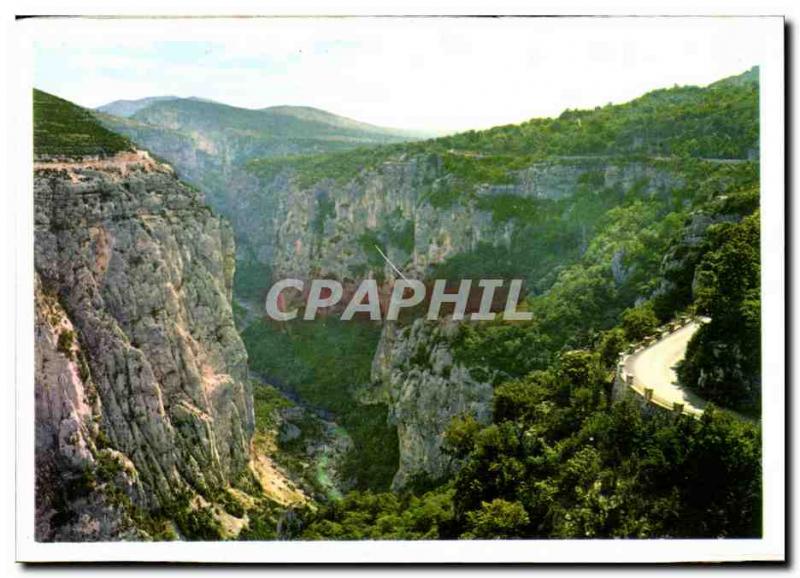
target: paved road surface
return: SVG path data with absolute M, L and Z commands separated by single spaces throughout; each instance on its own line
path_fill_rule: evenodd
M 701 325 L 701 322 L 691 322 L 648 348 L 628 357 L 625 366 L 626 373 L 632 374 L 636 385 L 653 389 L 654 398 L 669 405 L 675 402 L 683 403 L 686 412 L 694 414 L 701 414 L 708 402 L 678 384 L 675 369 L 676 364 L 684 357 L 688 342 Z

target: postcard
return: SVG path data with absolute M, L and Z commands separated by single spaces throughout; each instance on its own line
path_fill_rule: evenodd
M 17 557 L 23 561 L 349 562 L 705 562 L 782 560 L 785 556 L 784 347 L 783 19 L 774 17 L 496 17 L 21 18 L 15 24 L 21 77 L 12 90 L 24 128 L 18 147 L 20 254 L 17 276 Z

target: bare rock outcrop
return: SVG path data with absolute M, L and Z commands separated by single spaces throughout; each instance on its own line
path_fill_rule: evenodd
M 204 206 L 200 193 L 177 180 L 171 169 L 138 150 L 103 159 L 42 159 L 35 165 L 36 383 L 37 504 L 39 510 L 39 540 L 75 538 L 77 524 L 88 529 L 81 539 L 129 538 L 132 525 L 119 521 L 125 516 L 98 515 L 104 500 L 94 491 L 92 506 L 79 502 L 87 496 L 66 494 L 59 485 L 103 466 L 112 471 L 114 492 L 121 491 L 132 506 L 148 511 L 167 507 L 182 495 L 211 497 L 246 474 L 254 416 L 247 378 L 246 353 L 234 326 L 230 304 L 234 257 L 233 237 L 228 225 Z
M 391 322 L 385 325 L 372 368 L 373 386 L 365 390 L 362 401 L 379 401 L 387 403 L 390 409 L 389 419 L 397 425 L 400 459 L 399 466 L 392 483 L 393 489 L 399 489 L 420 476 L 436 480 L 454 473 L 458 465 L 443 449 L 444 435 L 453 418 L 470 415 L 485 424 L 491 422 L 492 385 L 473 376 L 468 368 L 454 360 L 451 348 L 451 342 L 458 330 L 458 323 L 453 321 L 433 322 L 418 319 L 410 325 L 401 328 Z

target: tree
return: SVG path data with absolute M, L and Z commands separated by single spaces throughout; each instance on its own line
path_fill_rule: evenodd
M 443 447 L 444 451 L 458 458 L 463 458 L 472 450 L 476 434 L 481 430 L 481 426 L 471 413 L 464 416 L 454 417 L 451 421 L 445 433 Z
M 737 224 L 728 223 L 717 226 L 712 233 L 714 249 L 708 252 L 698 266 L 698 308 L 711 316 L 711 322 L 700 329 L 690 341 L 685 358 L 678 368 L 679 379 L 688 386 L 696 389 L 705 397 L 723 406 L 758 415 L 760 407 L 761 388 L 760 369 L 761 361 L 760 348 L 761 336 L 760 313 L 760 246 L 759 211 Z
M 520 420 L 530 421 L 536 417 L 537 413 L 542 411 L 541 405 L 555 390 L 555 380 L 550 372 L 536 371 L 521 379 L 508 381 L 502 384 L 495 389 L 493 401 L 494 410 L 493 415 L 496 422 Z
M 626 310 L 622 316 L 622 324 L 625 334 L 628 339 L 633 341 L 642 339 L 654 332 L 658 325 L 658 319 L 653 310 L 652 303 L 648 303 Z
M 600 359 L 604 367 L 609 368 L 614 368 L 618 360 L 620 353 L 626 345 L 625 331 L 620 328 L 615 328 L 603 333 L 600 341 L 599 348 Z

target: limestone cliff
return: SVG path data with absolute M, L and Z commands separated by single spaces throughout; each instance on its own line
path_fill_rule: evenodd
M 492 385 L 471 375 L 469 369 L 455 361 L 450 350 L 450 342 L 458 330 L 458 325 L 451 320 L 439 323 L 418 319 L 412 324 L 401 328 L 391 322 L 385 325 L 373 364 L 372 375 L 373 385 L 363 391 L 362 402 L 381 401 L 390 406 L 390 419 L 397 427 L 400 446 L 400 464 L 392 483 L 393 489 L 400 489 L 416 477 L 425 476 L 433 480 L 438 480 L 452 473 L 457 465 L 442 449 L 445 431 L 454 417 L 472 415 L 481 423 L 489 423 L 491 416 Z
M 671 171 L 668 164 L 622 161 L 611 158 L 566 158 L 539 162 L 512 173 L 509 184 L 464 183 L 444 166 L 440 155 L 428 154 L 391 159 L 345 182 L 326 179 L 307 185 L 290 171 L 279 174 L 263 184 L 263 191 L 256 195 L 243 195 L 239 202 L 250 221 L 239 222 L 243 229 L 238 233 L 248 238 L 249 245 L 259 248 L 259 257 L 270 262 L 277 276 L 329 275 L 341 279 L 353 279 L 369 270 L 382 269 L 386 277 L 394 275 L 391 268 L 382 261 L 374 246 L 379 244 L 395 264 L 424 274 L 429 266 L 482 244 L 507 247 L 520 227 L 510 220 L 494 218 L 492 201 L 499 198 L 532 199 L 550 201 L 567 199 L 593 178 L 597 188 L 624 194 L 634 189 L 644 196 L 667 194 L 682 184 L 682 179 Z
M 390 160 L 345 182 L 327 179 L 308 185 L 289 172 L 279 174 L 266 184 L 258 210 L 248 211 L 254 221 L 266 215 L 274 215 L 265 226 L 245 229 L 253 244 L 262 248 L 261 258 L 270 260 L 275 277 L 331 277 L 346 281 L 373 275 L 390 283 L 398 275 L 381 257 L 376 245 L 407 275 L 425 278 L 437 264 L 475 249 L 480 244 L 508 248 L 522 236 L 531 234 L 525 223 L 512 219 L 497 219 L 492 210 L 492 200 L 509 198 L 559 202 L 569 211 L 569 199 L 591 178 L 596 188 L 610 195 L 624 195 L 633 190 L 641 196 L 665 195 L 682 184 L 681 177 L 656 163 L 620 161 L 606 158 L 570 158 L 539 162 L 513 173 L 510 184 L 463 183 L 444 167 L 440 155 L 416 155 Z M 492 386 L 472 376 L 469 369 L 453 361 L 448 344 L 457 325 L 451 322 L 440 326 L 419 320 L 406 328 L 386 323 L 373 366 L 372 387 L 361 401 L 382 401 L 389 405 L 389 419 L 398 429 L 400 464 L 392 486 L 398 489 L 420 474 L 434 479 L 450 474 L 455 466 L 441 450 L 443 434 L 452 418 L 468 412 L 486 423 L 490 418 Z
M 38 156 L 35 169 L 36 375 L 37 540 L 140 538 L 143 531 L 130 521 L 130 511 L 164 511 L 189 495 L 208 503 L 222 490 L 246 475 L 254 416 L 247 380 L 246 353 L 233 324 L 230 301 L 234 259 L 233 235 L 228 225 L 206 208 L 199 193 L 176 179 L 171 169 L 140 151 L 120 151 L 114 155 L 74 158 Z

